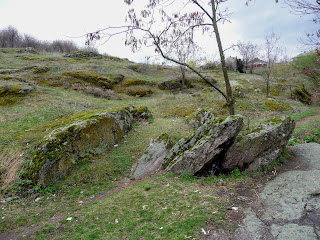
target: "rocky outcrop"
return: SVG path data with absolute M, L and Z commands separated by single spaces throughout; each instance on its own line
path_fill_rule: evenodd
M 207 110 L 199 108 L 191 117 L 187 119 L 187 123 L 195 129 L 199 128 L 202 125 L 206 122 L 215 120 L 215 117 L 213 113 Z
M 232 145 L 243 126 L 243 118 L 240 116 L 230 116 L 226 118 L 218 118 L 213 121 L 208 121 L 196 130 L 195 133 L 188 137 L 182 139 L 176 144 L 173 147 L 165 158 L 162 168 L 177 174 L 190 173 L 194 175 L 201 174 L 212 173 L 216 167 L 220 165 L 228 148 Z
M 191 82 L 187 79 L 185 79 L 185 81 L 184 86 L 181 79 L 175 79 L 173 80 L 169 80 L 161 82 L 158 84 L 158 88 L 161 90 L 179 90 L 183 87 L 187 87 L 188 88 L 192 87 Z
M 295 121 L 288 117 L 282 117 L 268 120 L 260 124 L 260 126 L 247 135 L 237 137 L 237 142 L 227 151 L 226 156 L 222 164 L 222 169 L 229 171 L 235 169 L 236 167 L 242 170 L 246 169 L 251 170 L 260 168 L 261 166 L 269 164 L 277 159 L 288 142 L 295 127 Z
M 134 118 L 134 112 L 138 117 L 141 112 L 132 107 L 129 107 L 115 111 L 108 111 L 88 112 L 74 115 L 74 116 L 56 121 L 52 124 L 60 126 L 54 130 L 42 139 L 37 146 L 34 154 L 30 162 L 26 168 L 26 177 L 35 182 L 39 182 L 43 185 L 49 184 L 66 175 L 69 169 L 84 158 L 91 155 L 100 154 L 117 144 L 130 128 Z
M 162 164 L 164 159 L 166 155 L 169 151 L 172 146 L 171 140 L 168 136 L 167 134 L 162 134 L 155 139 L 151 139 L 149 144 L 144 151 L 143 154 L 139 160 L 133 165 L 131 173 L 131 177 L 135 179 L 139 179 L 159 169 Z
M 64 57 L 77 58 L 90 58 L 97 57 L 101 58 L 102 56 L 102 55 L 95 52 L 89 51 L 85 51 L 79 50 L 81 51 L 77 51 L 64 55 Z

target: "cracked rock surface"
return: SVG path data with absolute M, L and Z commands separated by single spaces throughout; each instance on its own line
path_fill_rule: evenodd
M 320 144 L 312 143 L 296 145 L 293 149 L 297 165 L 293 170 L 281 174 L 271 181 L 266 184 L 258 199 L 247 209 L 244 210 L 245 216 L 241 227 L 236 230 L 234 234 L 234 239 L 241 240 L 260 240 L 265 239 L 270 240 L 274 239 L 281 240 L 315 240 L 320 239 Z

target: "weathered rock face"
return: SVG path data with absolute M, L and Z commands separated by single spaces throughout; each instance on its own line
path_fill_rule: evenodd
M 232 144 L 243 126 L 243 118 L 240 116 L 230 116 L 226 118 L 218 118 L 213 121 L 208 121 L 198 128 L 195 133 L 188 137 L 181 140 L 175 145 L 173 147 L 165 158 L 162 168 L 177 174 L 190 173 L 194 175 L 209 173 L 213 170 L 216 165 L 220 165 L 224 157 L 225 152 Z
M 188 118 L 188 124 L 192 126 L 195 129 L 199 128 L 202 125 L 206 122 L 209 121 L 214 121 L 215 119 L 215 117 L 213 113 L 204 109 L 199 108 L 193 115 L 189 120 Z
M 242 170 L 245 169 L 251 170 L 260 168 L 261 166 L 269 164 L 277 159 L 280 155 L 283 149 L 287 144 L 295 127 L 295 121 L 288 117 L 284 117 L 282 118 L 277 118 L 269 120 L 265 122 L 261 123 L 261 125 L 250 134 L 243 136 L 239 136 L 238 139 L 239 141 L 236 143 L 227 151 L 226 156 L 222 164 L 222 169 L 228 171 L 232 170 L 237 167 Z
M 90 112 L 75 115 L 65 119 L 58 120 L 61 127 L 53 131 L 45 137 L 37 146 L 35 153 L 27 167 L 26 177 L 34 181 L 39 181 L 41 184 L 46 185 L 51 183 L 66 175 L 68 171 L 73 165 L 78 163 L 84 157 L 96 154 L 101 154 L 118 142 L 130 128 L 133 121 L 133 114 L 134 108 L 127 108 L 116 111 Z
M 133 165 L 131 173 L 131 177 L 135 179 L 139 179 L 159 169 L 162 164 L 165 157 L 169 151 L 172 146 L 171 140 L 170 139 L 167 134 L 163 134 L 161 135 L 155 139 L 151 139 L 150 143 L 149 144 L 144 151 L 143 154 L 139 160 Z

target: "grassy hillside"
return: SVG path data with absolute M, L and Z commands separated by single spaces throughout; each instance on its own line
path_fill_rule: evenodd
M 228 230 L 234 229 L 238 223 L 228 209 L 233 206 L 247 204 L 234 198 L 233 193 L 243 186 L 248 186 L 248 192 L 259 187 L 253 183 L 269 177 L 262 172 L 251 175 L 235 171 L 229 176 L 214 176 L 206 178 L 196 178 L 186 175 L 179 178 L 167 173 L 160 173 L 138 182 L 131 182 L 128 177 L 132 165 L 152 138 L 166 132 L 176 141 L 193 130 L 185 121 L 198 108 L 205 108 L 211 111 L 217 116 L 226 116 L 228 111 L 223 98 L 217 92 L 213 91 L 195 75 L 189 72 L 187 77 L 193 87 L 176 91 L 159 89 L 157 83 L 180 78 L 179 68 L 157 66 L 133 63 L 127 60 L 108 56 L 84 57 L 66 57 L 58 53 L 26 53 L 20 49 L 0 49 L 0 162 L 1 192 L 0 235 L 8 232 L 27 233 L 38 239 L 201 239 L 201 229 L 221 227 Z M 46 188 L 30 185 L 28 181 L 20 178 L 25 162 L 29 160 L 38 141 L 53 129 L 55 120 L 85 111 L 111 109 L 129 105 L 147 106 L 153 114 L 153 121 L 136 122 L 134 128 L 119 145 L 102 156 L 95 156 L 84 161 L 70 172 L 69 176 Z M 231 83 L 236 90 L 236 113 L 245 116 L 245 127 L 244 131 L 248 131 L 263 119 L 283 115 L 289 115 L 298 120 L 318 114 L 320 110 L 319 106 L 308 106 L 290 98 L 289 83 L 284 80 L 272 83 L 271 88 L 272 99 L 265 97 L 265 83 L 262 76 L 230 72 Z M 297 127 L 289 144 L 294 144 L 305 141 L 320 141 L 320 116 L 305 124 Z M 218 69 L 203 71 L 205 75 L 217 80 L 217 86 L 224 88 L 222 73 Z M 294 76 L 295 87 L 299 87 L 303 82 L 301 76 Z M 278 167 L 277 163 L 269 168 L 265 173 L 271 172 Z

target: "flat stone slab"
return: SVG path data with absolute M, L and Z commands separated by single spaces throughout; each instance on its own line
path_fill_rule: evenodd
M 295 170 L 288 171 L 279 175 L 273 180 L 267 183 L 260 195 L 258 199 L 254 202 L 250 208 L 244 211 L 246 216 L 243 222 L 243 226 L 236 230 L 234 239 L 249 239 L 306 240 L 316 240 L 320 238 L 320 149 L 320 145 L 315 143 L 308 143 L 299 145 L 292 148 L 297 166 Z

